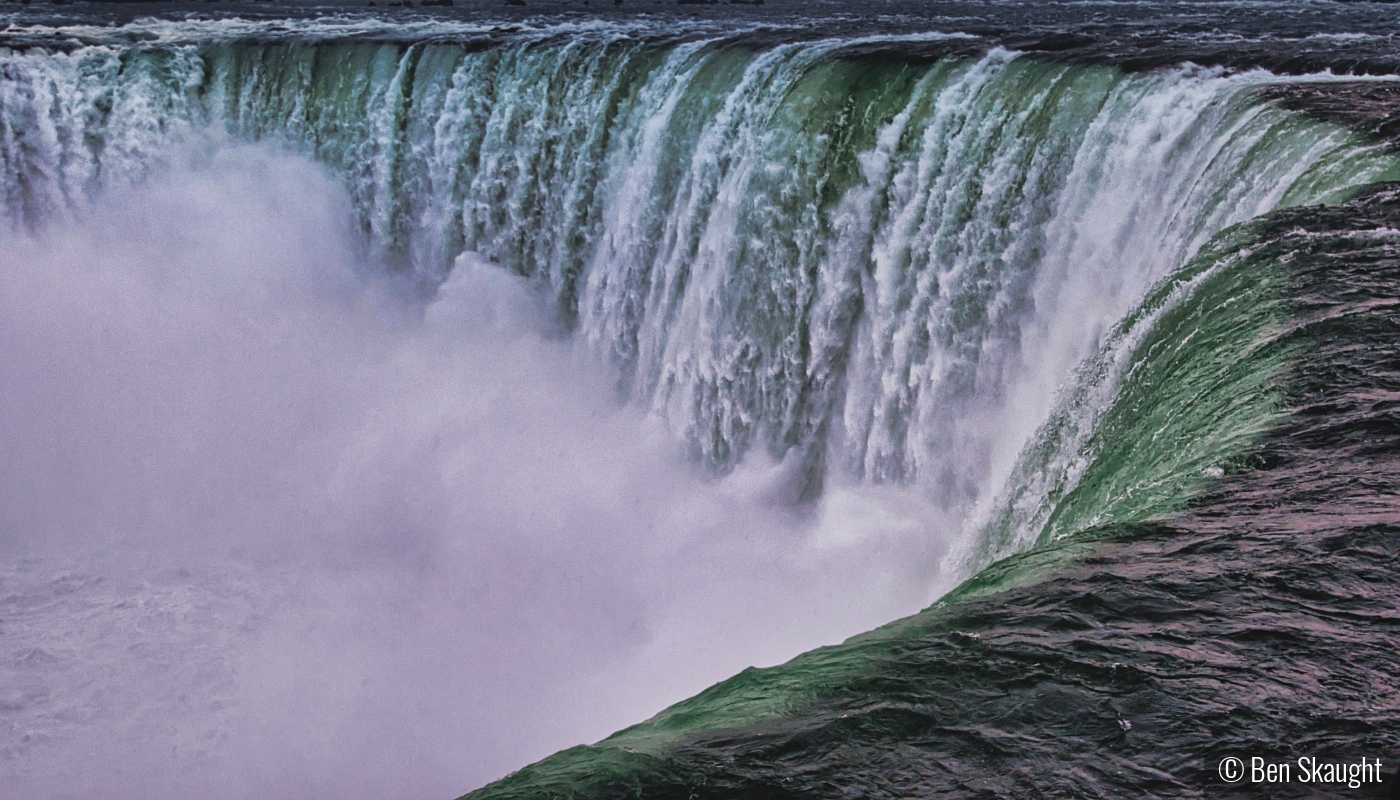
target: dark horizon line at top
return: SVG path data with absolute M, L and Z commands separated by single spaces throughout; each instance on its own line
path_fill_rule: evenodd
M 388 24 L 368 31 L 309 32 L 275 25 L 244 38 L 252 43 L 358 41 L 386 43 L 442 42 L 480 49 L 515 43 L 522 31 L 538 39 L 542 27 L 592 21 L 639 25 L 630 35 L 664 44 L 704 37 L 722 38 L 725 45 L 761 47 L 821 39 L 944 33 L 954 37 L 854 43 L 840 52 L 842 58 L 928 62 L 948 57 L 976 56 L 999 47 L 1058 62 L 1113 65 L 1133 72 L 1191 64 L 1236 70 L 1265 69 L 1282 75 L 1333 74 L 1363 76 L 1400 76 L 1400 17 L 1391 5 L 1331 0 L 1297 3 L 1268 0 L 1166 0 L 1131 4 L 1104 2 L 1006 4 L 992 0 L 869 0 L 865 2 L 764 0 L 764 4 L 679 4 L 677 0 L 590 0 L 518 0 L 524 7 L 497 0 L 427 0 L 356 0 L 329 3 L 323 0 L 123 2 L 119 0 L 29 0 L 0 0 L 0 48 L 70 50 L 94 44 L 142 44 L 138 36 L 125 43 L 63 30 L 70 26 L 118 27 L 149 18 L 183 20 L 244 18 L 251 21 L 310 20 L 328 16 L 364 17 Z M 481 24 L 480 30 L 431 30 L 437 22 Z M 561 40 L 579 31 L 560 30 Z

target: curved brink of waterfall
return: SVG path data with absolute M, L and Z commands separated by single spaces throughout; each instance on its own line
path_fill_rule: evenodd
M 27 223 L 71 211 L 100 186 L 136 180 L 180 143 L 213 126 L 240 138 L 281 140 L 333 166 L 348 182 L 370 250 L 432 292 L 462 251 L 472 251 L 529 278 L 582 348 L 614 365 L 621 395 L 663 417 L 705 467 L 722 475 L 752 452 L 785 464 L 793 499 L 816 498 L 824 482 L 909 482 L 974 525 L 1032 432 L 1047 418 L 1056 388 L 1154 284 L 1181 266 L 1216 232 L 1276 207 L 1324 201 L 1391 170 L 1393 161 L 1355 136 L 1256 101 L 1253 88 L 1276 79 L 1262 72 L 1231 76 L 1191 67 L 1135 76 L 1106 68 L 1039 64 L 1004 51 L 921 66 L 841 57 L 865 40 L 788 44 L 760 50 L 709 40 L 662 46 L 596 33 L 553 43 L 529 41 L 476 52 L 452 44 L 215 44 L 160 47 L 89 47 L 70 54 L 6 55 L 0 138 L 9 213 Z M 1015 517 L 1045 513 L 1083 470 L 1061 464 L 1043 486 L 1018 489 Z M 991 555 L 1016 549 L 1036 523 L 1008 520 L 994 517 Z M 1069 424 L 1047 461 L 1075 459 L 1095 423 L 1082 418 Z M 1079 417 L 1103 408 L 1116 383 L 1105 377 Z
M 980 796 L 1197 797 L 1215 784 L 1221 757 L 1300 743 L 1320 758 L 1340 761 L 1354 752 L 1394 752 L 1393 619 L 1395 534 L 1400 524 L 1392 499 L 1400 478 L 1393 397 L 1399 382 L 1393 310 L 1400 299 L 1400 183 L 1375 184 L 1341 207 L 1286 209 L 1228 230 L 1153 292 L 1077 373 L 1083 380 L 1024 452 L 996 524 L 1032 520 L 1039 545 L 995 563 L 921 613 L 766 670 L 750 669 L 595 745 L 568 749 L 468 796 L 477 798 L 648 796 L 807 797 L 850 786 L 878 798 L 942 793 Z M 1120 385 L 1072 468 L 1051 463 L 1056 442 L 1077 434 L 1076 414 L 1116 374 Z M 1049 508 L 1017 503 L 1072 470 L 1081 471 Z M 1348 686 L 1365 686 L 1376 698 L 1361 704 Z M 1294 676 L 1322 674 L 1327 682 L 1297 681 Z
M 1083 532 L 1164 518 L 1220 477 L 1248 468 L 1252 446 L 1288 412 L 1279 376 L 1297 356 L 1277 262 L 1252 257 L 1259 232 L 1245 223 L 1278 208 L 1343 201 L 1354 188 L 1400 175 L 1392 154 L 1338 127 L 1285 111 L 1259 97 L 1257 88 L 1283 80 L 1263 72 L 1232 74 L 1188 66 L 1149 73 L 1031 61 L 1005 49 L 921 66 L 852 54 L 865 41 L 827 40 L 758 48 L 711 38 L 660 46 L 598 31 L 476 49 L 453 44 L 265 43 L 86 47 L 70 53 L 23 52 L 0 55 L 0 156 L 7 209 L 16 225 L 77 213 L 98 188 L 138 181 L 146 170 L 217 135 L 282 142 L 331 166 L 349 185 L 367 251 L 431 296 L 464 251 L 525 276 L 582 353 L 612 365 L 621 398 L 662 418 L 703 468 L 721 477 L 749 457 L 779 464 L 787 502 L 815 501 L 827 485 L 912 484 L 962 524 L 965 532 L 949 559 L 954 583 L 1028 548 L 1069 554 Z M 593 749 L 571 751 L 481 795 L 513 796 L 511 786 L 572 785 L 580 770 L 623 769 L 672 745 L 677 736 L 747 725 L 805 707 L 921 624 L 917 616 L 771 671 L 745 673 Z M 1040 573 L 1025 566 L 982 573 L 944 603 L 1014 586 Z

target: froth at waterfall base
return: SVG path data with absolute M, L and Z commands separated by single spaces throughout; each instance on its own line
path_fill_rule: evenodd
M 773 500 L 784 465 L 750 462 L 722 480 L 700 474 L 658 422 L 616 401 L 612 377 L 548 324 L 527 281 L 469 254 L 427 307 L 365 258 L 344 191 L 314 163 L 265 148 L 223 146 L 55 216 L 36 231 L 0 233 L 0 450 L 0 794 L 13 797 L 451 797 L 560 748 L 598 739 L 747 666 L 772 664 L 919 609 L 929 601 L 946 524 L 910 490 L 836 487 L 815 507 L 794 509 Z

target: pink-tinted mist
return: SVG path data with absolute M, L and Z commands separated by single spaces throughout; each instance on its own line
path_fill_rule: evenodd
M 750 464 L 721 481 L 701 475 L 680 457 L 673 437 L 639 412 L 616 405 L 609 374 L 548 328 L 528 282 L 469 254 L 426 310 L 363 259 L 345 193 L 313 163 L 264 148 L 218 147 L 191 154 L 137 187 L 108 194 L 40 231 L 0 234 L 0 769 L 0 795 L 18 797 L 182 798 L 452 797 L 560 748 L 598 739 L 751 664 L 769 665 L 923 606 L 941 550 L 936 513 L 900 490 L 838 489 L 805 511 L 782 506 L 782 464 Z

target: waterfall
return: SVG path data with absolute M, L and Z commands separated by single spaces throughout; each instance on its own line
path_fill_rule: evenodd
M 1152 284 L 1188 261 L 1213 234 L 1279 206 L 1323 201 L 1384 174 L 1392 160 L 1348 132 L 1290 114 L 1256 98 L 1255 87 L 1279 79 L 1262 72 L 1232 74 L 1190 66 L 1144 74 L 1031 61 L 1004 50 L 922 66 L 852 55 L 863 41 L 827 40 L 756 48 L 719 37 L 661 45 L 606 29 L 477 49 L 450 43 L 254 42 L 88 47 L 69 53 L 10 53 L 0 61 L 0 143 L 8 214 L 22 225 L 73 212 L 99 186 L 130 182 L 202 135 L 276 141 L 316 157 L 344 177 L 370 252 L 431 294 L 465 251 L 526 277 L 579 347 L 612 365 L 621 396 L 664 419 L 699 463 L 722 475 L 753 453 L 784 465 L 793 499 L 817 497 L 827 482 L 912 484 L 945 509 L 966 516 L 1007 478 L 1024 443 L 1048 417 L 1057 389 Z
M 6 466 L 0 521 L 8 644 L 0 652 L 9 738 L 0 783 L 14 794 L 124 792 L 145 797 L 438 793 L 483 783 L 558 748 L 600 737 L 737 672 L 731 680 L 596 748 L 578 748 L 518 781 L 593 779 L 659 753 L 682 737 L 808 712 L 819 693 L 856 687 L 907 649 L 907 633 L 944 612 L 929 600 L 960 584 L 945 606 L 1028 579 L 1092 537 L 1035 549 L 1093 529 L 1171 516 L 1223 475 L 1246 469 L 1250 447 L 1288 412 L 1279 377 L 1299 351 L 1287 332 L 1293 291 L 1258 217 L 1285 206 L 1343 202 L 1357 186 L 1400 176 L 1396 155 L 1353 132 L 1279 107 L 1264 89 L 1299 79 L 1184 64 L 1148 72 L 1038 60 L 1000 47 L 930 58 L 940 33 L 829 38 L 839 20 L 807 33 L 723 24 L 529 20 L 507 26 L 415 18 L 396 23 L 349 15 L 309 20 L 157 20 L 15 32 L 0 51 L 0 249 Z M 961 631 L 939 638 L 955 654 L 982 645 Z M 815 649 L 786 669 L 745 671 Z

